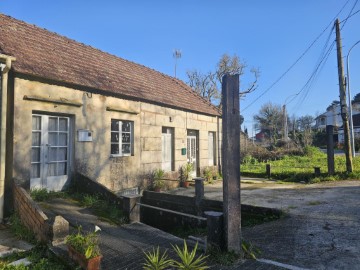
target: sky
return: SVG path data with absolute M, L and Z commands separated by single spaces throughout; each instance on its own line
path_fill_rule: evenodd
M 259 112 L 261 106 L 269 102 L 282 106 L 286 103 L 288 114 L 297 117 L 308 115 L 315 116 L 325 111 L 328 105 L 334 100 L 339 100 L 339 87 L 336 51 L 336 46 L 331 46 L 335 40 L 335 32 L 333 28 L 335 17 L 340 20 L 345 75 L 349 50 L 360 38 L 360 3 L 356 0 L 207 0 L 131 0 L 106 0 L 102 1 L 86 0 L 68 0 L 56 1 L 34 0 L 0 0 L 0 12 L 13 17 L 49 30 L 131 61 L 141 64 L 174 77 L 175 61 L 173 54 L 174 50 L 181 50 L 181 57 L 177 62 L 177 77 L 187 83 L 186 71 L 195 69 L 204 73 L 215 70 L 217 63 L 223 54 L 237 55 L 248 65 L 244 75 L 240 79 L 240 89 L 246 89 L 252 83 L 253 77 L 249 71 L 253 66 L 261 71 L 256 90 L 242 98 L 240 106 L 240 110 L 245 119 L 244 125 L 252 135 L 253 116 Z M 360 91 L 360 43 L 353 48 L 349 57 L 350 82 L 352 97 Z M 354 15 L 346 20 L 350 13 Z M 314 74 L 316 67 L 319 72 Z

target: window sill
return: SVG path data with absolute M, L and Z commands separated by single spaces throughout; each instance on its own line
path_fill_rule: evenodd
M 121 155 L 115 154 L 111 154 L 110 157 L 111 158 L 126 157 L 131 157 L 132 155 L 131 154 L 127 155 Z

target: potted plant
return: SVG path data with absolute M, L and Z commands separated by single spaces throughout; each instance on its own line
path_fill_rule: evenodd
M 96 270 L 100 269 L 100 264 L 102 256 L 100 250 L 99 245 L 99 241 L 97 231 L 87 233 L 83 233 L 80 225 L 78 228 L 78 232 L 70 235 L 66 237 L 66 243 L 68 247 L 68 251 L 69 257 L 80 265 L 83 269 L 90 270 Z
M 187 188 L 189 186 L 189 182 L 192 178 L 191 173 L 193 170 L 193 164 L 191 163 L 187 163 L 181 167 L 179 172 L 180 174 L 179 178 L 180 180 L 180 185 Z
M 153 181 L 152 182 L 152 187 L 154 191 L 159 192 L 163 188 L 165 184 L 163 179 L 165 174 L 164 170 L 160 169 L 157 169 L 153 172 L 152 177 Z

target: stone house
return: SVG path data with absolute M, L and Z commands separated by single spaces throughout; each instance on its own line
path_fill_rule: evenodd
M 12 179 L 18 179 L 27 188 L 46 188 L 50 190 L 60 190 L 70 183 L 76 172 L 80 173 L 116 192 L 135 187 L 144 187 L 145 176 L 157 168 L 165 169 L 169 177 L 176 178 L 176 173 L 181 166 L 189 162 L 194 164 L 194 175 L 199 175 L 205 167 L 215 168 L 220 162 L 221 115 L 218 110 L 181 81 L 144 66 L 131 62 L 19 20 L 0 14 L 0 56 L 2 89 L 1 107 L 0 202 L 0 220 L 3 216 L 4 197 L 10 196 Z

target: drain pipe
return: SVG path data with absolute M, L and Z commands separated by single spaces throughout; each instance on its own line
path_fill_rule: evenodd
M 0 62 L 5 63 L 5 65 L 1 65 L 1 83 L 2 81 L 1 90 L 1 121 L 0 144 L 0 222 L 2 222 L 4 217 L 4 204 L 5 182 L 5 178 L 6 156 L 6 136 L 7 114 L 7 103 L 8 81 L 8 74 L 11 68 L 12 61 L 17 60 L 13 57 L 1 54 L 0 55 Z

